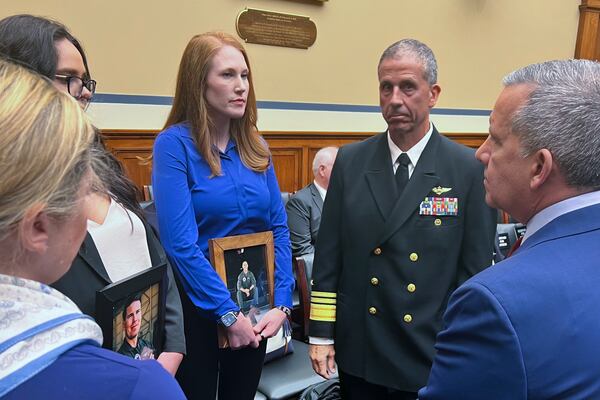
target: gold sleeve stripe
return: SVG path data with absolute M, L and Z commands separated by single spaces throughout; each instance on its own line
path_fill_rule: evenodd
M 336 303 L 336 299 L 332 299 L 320 298 L 311 297 L 311 303 L 324 304 L 331 304 L 335 305 Z
M 311 311 L 312 309 L 321 310 L 331 310 L 335 311 L 336 310 L 336 306 L 334 305 L 323 305 L 319 304 L 311 303 Z
M 334 292 L 328 292 L 313 291 L 312 290 L 311 295 L 315 297 L 336 298 L 337 296 L 338 295 Z
M 312 320 L 328 322 L 335 322 L 335 310 L 327 311 L 322 311 L 311 308 L 310 319 Z

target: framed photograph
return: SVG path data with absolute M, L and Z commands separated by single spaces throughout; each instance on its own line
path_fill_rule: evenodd
M 258 233 L 209 239 L 209 248 L 211 263 L 229 290 L 232 299 L 240 308 L 241 312 L 249 318 L 254 326 L 273 306 L 274 297 L 274 250 L 273 235 L 271 231 Z M 227 341 L 223 331 L 220 331 L 219 340 L 219 347 L 227 347 Z
M 136 359 L 144 359 L 157 358 L 163 348 L 164 320 L 166 301 L 167 277 L 166 273 L 167 267 L 166 263 L 141 272 L 123 280 L 111 284 L 96 292 L 96 319 L 102 330 L 104 338 L 103 347 Z

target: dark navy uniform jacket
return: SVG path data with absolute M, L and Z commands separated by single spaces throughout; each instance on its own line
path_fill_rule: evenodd
M 426 384 L 434 353 L 435 338 L 442 325 L 442 318 L 449 296 L 459 285 L 491 264 L 497 213 L 484 203 L 483 166 L 474 158 L 474 151 L 442 136 L 435 129 L 422 153 L 407 185 L 399 198 L 396 192 L 392 164 L 386 133 L 341 148 L 335 162 L 324 206 L 314 263 L 309 336 L 334 338 L 338 368 L 346 373 L 363 378 L 369 382 L 404 391 L 415 392 Z M 434 201 L 432 197 L 444 211 L 431 212 Z

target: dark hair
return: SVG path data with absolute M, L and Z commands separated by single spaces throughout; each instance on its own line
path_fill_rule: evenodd
M 90 74 L 85 53 L 80 43 L 68 30 L 64 25 L 56 21 L 31 15 L 23 14 L 7 17 L 0 21 L 0 54 L 25 65 L 48 78 L 53 79 L 55 74 L 58 61 L 58 56 L 55 46 L 56 41 L 66 39 L 74 45 L 82 57 L 86 72 L 85 78 L 90 78 Z
M 133 302 L 138 301 L 142 302 L 141 297 L 141 293 L 137 293 L 132 294 L 126 298 L 124 303 L 123 305 L 122 316 L 123 322 L 126 318 L 126 310 Z
M 125 208 L 133 212 L 144 221 L 144 215 L 139 202 L 141 194 L 137 187 L 125 174 L 122 166 L 118 159 L 109 151 L 103 146 L 100 131 L 95 127 L 96 135 L 91 152 L 91 165 L 92 169 L 99 179 L 100 187 L 97 184 L 93 189 L 99 192 L 105 192 L 113 198 Z

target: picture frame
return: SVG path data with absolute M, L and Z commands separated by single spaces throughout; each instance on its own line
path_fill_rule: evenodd
M 156 358 L 163 351 L 167 281 L 167 264 L 163 263 L 127 278 L 111 284 L 96 292 L 96 321 L 101 327 L 104 338 L 103 347 L 136 359 L 143 359 Z
M 233 236 L 209 239 L 209 251 L 211 263 L 229 290 L 232 300 L 239 306 L 242 313 L 250 319 L 253 326 L 273 307 L 274 297 L 274 246 L 273 235 L 271 231 Z M 219 328 L 219 348 L 228 347 L 227 338 L 224 329 Z

